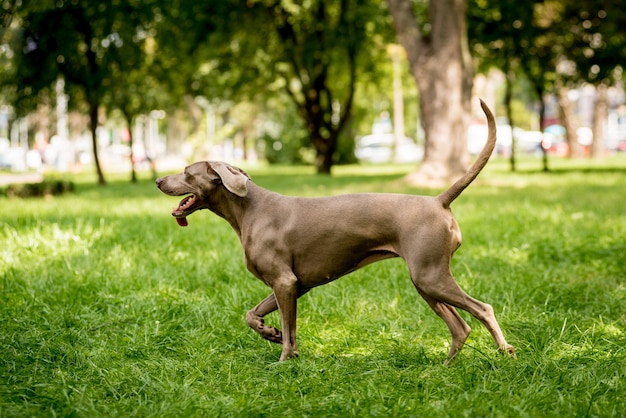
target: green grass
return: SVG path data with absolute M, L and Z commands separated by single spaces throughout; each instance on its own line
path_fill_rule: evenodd
M 188 228 L 179 228 L 169 214 L 177 199 L 160 194 L 149 180 L 136 185 L 114 180 L 107 189 L 78 181 L 76 193 L 45 199 L 0 199 L 0 417 L 21 416 L 131 417 L 306 416 L 508 416 L 512 417 L 577 416 L 626 416 L 626 157 L 620 156 L 604 162 L 553 162 L 554 173 L 539 173 L 537 160 L 521 162 L 522 173 L 510 174 L 504 161 L 492 161 L 479 179 L 452 205 L 464 235 L 464 244 L 454 257 L 452 269 L 459 284 L 471 295 L 492 305 L 509 342 L 518 348 L 517 360 L 499 355 L 486 329 L 463 312 L 473 331 L 466 346 L 450 367 L 442 366 L 450 337 L 445 325 L 416 294 L 401 259 L 380 262 L 307 294 L 299 303 L 298 335 L 301 358 L 279 364 L 280 347 L 260 339 L 244 322 L 245 313 L 270 291 L 244 269 L 239 243 L 227 223 L 207 211 L 191 215 Z M 350 192 L 383 191 L 433 194 L 437 191 L 409 189 L 399 180 L 412 166 L 354 167 L 338 167 L 333 178 L 314 176 L 310 167 L 249 168 L 256 183 L 283 193 L 313 196 Z M 277 325 L 279 317 L 272 313 L 267 322 Z

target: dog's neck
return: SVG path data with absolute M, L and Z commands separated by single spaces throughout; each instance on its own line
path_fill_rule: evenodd
M 278 194 L 265 189 L 248 180 L 247 183 L 247 195 L 243 197 L 238 196 L 234 194 L 222 187 L 214 196 L 213 202 L 211 202 L 209 209 L 213 212 L 227 221 L 231 226 L 241 240 L 242 236 L 242 228 L 245 216 L 251 211 L 253 211 L 255 203 L 262 201 L 265 195 L 278 195 Z

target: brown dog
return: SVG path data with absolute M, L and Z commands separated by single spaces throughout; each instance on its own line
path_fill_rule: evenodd
M 470 297 L 459 288 L 450 271 L 451 257 L 461 243 L 461 233 L 449 207 L 452 202 L 475 178 L 486 164 L 495 146 L 496 130 L 493 115 L 486 105 L 480 102 L 488 120 L 489 132 L 488 141 L 476 161 L 465 174 L 448 189 L 436 197 L 395 194 L 359 194 L 317 198 L 288 197 L 264 189 L 254 184 L 243 170 L 221 162 L 198 162 L 186 167 L 183 173 L 159 178 L 156 182 L 161 191 L 172 196 L 187 195 L 172 213 L 182 227 L 187 225 L 186 217 L 198 209 L 209 209 L 229 222 L 241 241 L 248 270 L 272 289 L 272 293 L 246 314 L 246 323 L 264 338 L 283 345 L 280 361 L 298 356 L 296 338 L 296 299 L 316 286 L 323 285 L 369 264 L 386 258 L 401 257 L 407 262 L 411 278 L 418 292 L 447 325 L 452 335 L 452 342 L 447 361 L 453 358 L 463 346 L 471 329 L 454 308 L 466 310 L 486 326 L 500 351 L 514 355 L 515 349 L 506 342 L 491 306 Z M 283 332 L 264 324 L 264 316 L 276 310 L 280 311 Z

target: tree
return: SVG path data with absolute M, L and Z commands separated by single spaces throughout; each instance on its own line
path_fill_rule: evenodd
M 474 56 L 478 62 L 478 71 L 487 72 L 492 68 L 496 68 L 503 72 L 505 77 L 505 85 L 504 102 L 507 120 L 512 129 L 515 125 L 515 121 L 512 103 L 514 86 L 519 78 L 523 73 L 521 66 L 521 45 L 525 44 L 524 35 L 526 29 L 530 27 L 533 14 L 533 3 L 508 0 L 496 2 L 492 1 L 470 0 L 468 10 L 468 28 L 470 45 Z M 512 172 L 516 170 L 516 142 L 513 136 L 511 147 L 510 164 Z
M 497 66 L 507 73 L 508 68 L 520 67 L 531 83 L 540 104 L 540 118 L 543 122 L 543 96 L 547 93 L 553 93 L 558 97 L 561 110 L 561 122 L 565 127 L 570 156 L 579 156 L 581 151 L 577 139 L 573 106 L 568 97 L 569 89 L 587 83 L 594 85 L 598 91 L 594 116 L 594 142 L 591 155 L 599 153 L 603 135 L 601 131 L 605 124 L 607 116 L 606 90 L 620 74 L 621 59 L 626 53 L 626 14 L 620 2 L 593 0 L 573 1 L 542 0 L 526 2 L 510 0 L 495 1 L 471 0 L 469 19 L 470 38 L 475 52 L 481 59 L 481 64 Z M 544 170 L 548 169 L 547 154 L 544 154 Z
M 153 40 L 154 34 L 153 24 L 155 11 L 154 5 L 145 1 L 134 8 L 132 15 L 128 17 L 130 23 L 118 25 L 117 32 L 122 39 L 140 38 L 142 42 L 123 42 L 116 50 L 116 58 L 110 62 L 105 93 L 102 103 L 111 111 L 116 109 L 120 111 L 126 123 L 128 132 L 128 143 L 130 150 L 129 159 L 131 170 L 131 182 L 137 182 L 137 176 L 135 168 L 136 157 L 134 153 L 134 126 L 137 116 L 155 109 L 158 99 L 164 95 L 159 84 L 155 79 L 152 64 L 154 60 Z M 146 151 L 146 157 L 151 165 L 152 177 L 156 179 L 156 170 L 154 162 L 150 154 Z M 143 28 L 137 33 L 138 27 Z
M 173 2 L 161 3 L 153 30 L 153 51 L 150 56 L 149 74 L 157 81 L 162 92 L 159 96 L 157 102 L 169 115 L 168 121 L 169 129 L 167 146 L 168 152 L 179 152 L 182 146 L 182 141 L 193 135 L 200 127 L 199 120 L 201 110 L 197 103 L 199 96 L 202 103 L 213 103 L 218 99 L 224 101 L 232 99 L 233 89 L 231 70 L 225 63 L 231 61 L 224 57 L 232 43 L 237 43 L 236 29 L 240 23 L 240 12 L 242 5 L 229 0 L 209 0 L 200 2 L 192 0 L 181 0 Z M 184 114 L 190 121 L 188 133 L 181 135 L 184 120 L 177 118 L 178 114 Z M 238 67 L 233 64 L 233 74 L 238 74 Z M 235 62 L 240 58 L 234 57 Z
M 285 90 L 292 99 L 305 122 L 306 127 L 316 151 L 316 159 L 315 163 L 318 173 L 330 174 L 339 134 L 350 117 L 355 91 L 358 42 L 354 36 L 346 36 L 345 53 L 347 79 L 344 99 L 340 100 L 330 86 L 333 47 L 340 41 L 340 31 L 355 28 L 357 21 L 348 22 L 349 11 L 346 4 L 342 3 L 334 16 L 323 1 L 319 1 L 309 12 L 307 17 L 296 25 L 292 23 L 297 15 L 281 5 L 273 8 L 277 39 L 282 50 L 281 61 L 287 64 L 284 69 L 279 69 L 277 73 L 285 79 Z M 292 84 L 292 80 L 297 80 L 297 85 Z
M 425 152 L 424 159 L 418 170 L 410 175 L 408 179 L 411 183 L 429 185 L 438 187 L 448 183 L 466 171 L 469 161 L 467 146 L 467 133 L 469 124 L 471 89 L 473 81 L 473 70 L 468 44 L 466 24 L 466 0 L 430 0 L 427 10 L 414 10 L 410 0 L 387 0 L 388 7 L 393 19 L 399 41 L 406 50 L 412 73 L 418 86 L 420 97 L 420 106 L 425 136 Z
M 24 2 L 22 6 L 16 8 L 16 14 L 20 21 L 21 30 L 14 32 L 19 47 L 15 48 L 16 62 L 15 81 L 18 100 L 36 97 L 39 92 L 48 88 L 60 75 L 64 78 L 74 102 L 80 97 L 88 106 L 94 158 L 99 184 L 104 185 L 106 181 L 99 161 L 97 137 L 98 113 L 106 92 L 111 86 L 110 74 L 113 66 L 123 67 L 123 59 L 129 55 L 119 53 L 122 48 L 131 49 L 137 54 L 141 54 L 141 45 L 145 39 L 142 35 L 142 26 L 145 16 L 139 16 L 133 1 L 123 0 L 114 3 L 104 2 L 93 3 L 87 0 L 79 0 L 71 2 Z M 75 92 L 80 89 L 80 96 Z
M 125 121 L 129 136 L 128 143 L 130 149 L 129 160 L 131 168 L 131 182 L 137 182 L 137 176 L 135 168 L 136 157 L 134 153 L 134 124 L 138 116 L 151 110 L 156 101 L 153 91 L 158 90 L 157 84 L 152 78 L 143 62 L 129 58 L 124 64 L 124 68 L 116 68 L 110 75 L 112 83 L 111 88 L 106 91 L 106 95 L 104 100 L 109 110 L 116 109 L 120 111 Z M 156 179 L 156 171 L 153 159 L 146 149 L 146 157 L 151 164 L 152 172 L 152 177 Z
M 381 55 L 385 53 L 385 42 L 376 42 L 371 39 L 392 32 L 381 28 L 387 26 L 381 6 L 377 1 L 337 0 L 316 0 L 302 3 L 283 0 L 251 0 L 245 3 L 225 0 L 214 0 L 203 2 L 182 1 L 163 11 L 164 18 L 157 35 L 157 43 L 161 51 L 176 49 L 174 54 L 157 53 L 161 68 L 172 68 L 171 63 L 187 58 L 190 63 L 202 63 L 193 68 L 184 62 L 174 73 L 190 76 L 191 95 L 201 95 L 210 100 L 214 97 L 265 102 L 274 95 L 287 95 L 294 104 L 315 150 L 315 164 L 318 173 L 329 174 L 335 161 L 338 142 L 352 115 L 356 85 L 359 76 L 371 67 L 379 50 Z M 174 37 L 167 35 L 174 32 L 179 34 Z
M 591 149 L 591 156 L 596 157 L 603 153 L 604 143 L 604 128 L 608 115 L 607 90 L 609 86 L 614 84 L 623 74 L 623 58 L 626 54 L 626 12 L 621 1 L 585 0 L 568 0 L 563 6 L 560 30 L 563 47 L 563 57 L 573 65 L 575 82 L 583 81 L 596 87 L 597 94 L 593 122 L 593 143 Z
M 542 131 L 545 127 L 545 95 L 553 90 L 557 77 L 556 66 L 559 55 L 559 37 L 555 27 L 559 20 L 558 2 L 547 0 L 536 0 L 525 2 L 508 0 L 499 2 L 476 1 L 472 4 L 471 23 L 471 36 L 475 51 L 479 50 L 482 59 L 506 72 L 508 90 L 512 89 L 513 82 L 521 71 L 530 82 L 538 104 L 539 124 Z M 548 154 L 542 146 L 542 162 L 544 171 L 548 171 Z M 509 91 L 507 107 L 511 124 L 512 118 L 510 96 Z
M 258 73 L 278 76 L 283 80 L 281 87 L 290 97 L 303 121 L 316 152 L 315 165 L 318 173 L 330 175 L 339 138 L 351 117 L 357 80 L 360 72 L 359 68 L 367 66 L 376 55 L 376 47 L 384 54 L 382 46 L 371 43 L 372 34 L 379 26 L 380 7 L 376 2 L 349 0 L 318 0 L 298 5 L 289 2 L 278 1 L 254 2 L 250 10 L 257 21 L 263 15 L 268 35 L 261 48 L 270 61 L 271 68 L 259 68 Z

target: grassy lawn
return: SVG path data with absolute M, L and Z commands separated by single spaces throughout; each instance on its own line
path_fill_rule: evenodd
M 263 340 L 245 325 L 245 313 L 270 292 L 245 269 L 238 240 L 226 222 L 206 210 L 190 216 L 188 228 L 179 228 L 169 213 L 179 200 L 160 194 L 150 180 L 135 185 L 113 180 L 107 189 L 80 182 L 74 194 L 44 199 L 0 199 L 0 416 L 154 417 L 223 416 L 311 417 L 332 416 L 508 416 L 512 417 L 577 416 L 626 416 L 626 155 L 601 162 L 553 161 L 553 173 L 539 173 L 539 160 L 522 161 L 520 174 L 509 174 L 505 161 L 492 161 L 476 182 L 452 206 L 463 232 L 464 244 L 454 257 L 452 269 L 458 282 L 469 294 L 492 305 L 509 342 L 518 348 L 517 360 L 499 355 L 486 329 L 463 312 L 473 331 L 466 346 L 450 367 L 443 366 L 450 337 L 446 326 L 416 293 L 401 259 L 383 261 L 309 293 L 300 300 L 298 324 L 300 358 L 279 364 L 280 347 Z M 259 185 L 287 194 L 315 196 L 352 192 L 396 192 L 434 194 L 438 191 L 409 189 L 399 180 L 412 166 L 352 167 L 338 167 L 333 178 L 314 176 L 311 167 L 248 169 Z M 277 325 L 279 316 L 271 314 L 267 322 Z

